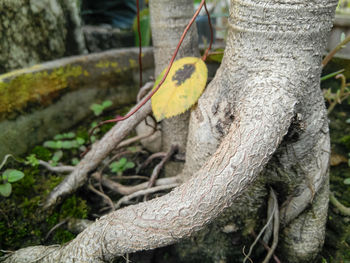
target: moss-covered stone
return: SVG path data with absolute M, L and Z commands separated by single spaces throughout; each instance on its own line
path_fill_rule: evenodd
M 6 154 L 10 153 L 16 155 L 24 153 L 38 143 L 72 126 L 92 114 L 89 106 L 93 103 L 100 103 L 107 99 L 113 102 L 114 108 L 134 102 L 139 86 L 134 76 L 138 68 L 132 61 L 138 58 L 138 49 L 125 49 L 123 50 L 113 50 L 101 53 L 62 59 L 46 63 L 0 76 L 0 160 Z M 144 49 L 144 60 L 143 67 L 148 74 L 153 71 L 153 58 L 152 49 Z

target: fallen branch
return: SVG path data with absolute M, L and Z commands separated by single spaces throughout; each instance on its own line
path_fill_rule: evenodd
M 142 120 L 151 113 L 151 104 L 149 100 L 143 107 L 142 110 L 139 110 L 128 119 L 118 123 L 99 141 L 93 144 L 92 148 L 77 165 L 71 174 L 70 174 L 51 192 L 47 198 L 43 208 L 47 209 L 59 203 L 64 197 L 73 193 L 87 181 L 88 177 L 88 173 L 95 169 L 98 165 L 134 128 Z M 130 112 L 135 111 L 133 110 L 139 106 L 137 104 Z
M 180 185 L 178 183 L 174 183 L 174 184 L 165 185 L 157 186 L 153 187 L 138 191 L 132 194 L 125 196 L 118 201 L 115 205 L 116 210 L 117 209 L 120 208 L 121 205 L 127 203 L 131 200 L 137 197 L 148 195 L 153 193 L 170 189 L 171 189 L 176 187 Z

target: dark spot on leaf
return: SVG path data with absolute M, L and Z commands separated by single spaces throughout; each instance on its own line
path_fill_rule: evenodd
M 188 79 L 189 79 L 194 72 L 195 70 L 195 66 L 192 64 L 185 64 L 181 69 L 177 70 L 172 78 L 173 81 L 176 81 L 176 86 L 180 86 L 182 84 Z

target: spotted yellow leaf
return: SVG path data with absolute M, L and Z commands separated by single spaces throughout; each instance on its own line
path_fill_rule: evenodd
M 152 97 L 152 107 L 153 113 L 157 121 L 183 113 L 193 105 L 197 101 L 204 89 L 206 84 L 208 71 L 205 64 L 201 58 L 193 57 L 185 57 L 174 62 L 168 75 L 162 86 Z M 165 69 L 158 77 L 153 88 L 156 88 L 163 77 L 166 71 Z

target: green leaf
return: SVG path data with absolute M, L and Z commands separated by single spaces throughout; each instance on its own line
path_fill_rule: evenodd
M 118 161 L 118 162 L 121 167 L 122 167 L 127 163 L 127 159 L 124 157 L 122 158 Z
M 97 104 L 92 104 L 90 107 L 90 108 L 93 112 L 95 116 L 97 116 L 101 115 L 101 114 L 103 111 L 103 107 L 101 105 Z
M 77 137 L 76 140 L 79 145 L 83 145 L 85 142 L 85 140 L 83 138 L 79 137 Z
M 108 100 L 107 100 L 103 102 L 102 105 L 103 109 L 105 109 L 113 105 L 112 101 Z
M 10 195 L 12 191 L 12 185 L 10 183 L 6 183 L 4 184 L 0 184 L 0 194 L 5 197 L 11 196 Z
M 74 166 L 77 165 L 79 163 L 79 159 L 77 158 L 73 158 L 71 162 L 73 166 L 74 164 Z
M 59 134 L 54 137 L 55 140 L 70 139 L 74 138 L 75 137 L 75 133 L 73 132 L 68 132 L 70 133 Z
M 347 178 L 344 180 L 344 184 L 349 185 L 350 185 L 350 178 Z
M 45 141 L 43 145 L 44 147 L 54 149 L 58 149 L 59 147 L 58 148 L 58 143 L 55 141 Z
M 52 161 L 57 162 L 63 157 L 63 153 L 60 149 L 60 151 L 55 152 L 52 158 Z
M 121 171 L 122 171 L 122 169 L 118 162 L 114 161 L 116 162 L 112 162 L 109 167 L 113 173 L 117 173 Z
M 95 116 L 97 116 L 101 115 L 104 110 L 112 105 L 112 102 L 108 100 L 105 101 L 101 104 L 97 104 L 95 103 L 90 106 L 90 108 L 94 113 Z
M 79 146 L 80 146 L 76 140 L 71 140 L 69 141 L 62 141 L 62 145 L 61 148 L 66 149 L 79 148 Z
M 224 50 L 225 49 L 219 48 L 221 49 L 216 49 L 211 55 L 209 52 L 208 58 L 207 56 L 208 60 L 208 61 L 212 61 L 221 63 L 223 58 Z
M 35 154 L 31 154 L 25 158 L 27 159 L 25 160 L 28 160 L 24 163 L 31 165 L 33 167 L 35 167 L 39 165 L 39 160 L 37 159 Z
M 11 183 L 15 182 L 23 178 L 24 177 L 24 173 L 18 170 L 12 169 L 8 169 L 3 173 L 2 177 L 5 181 L 6 180 Z
M 124 170 L 130 169 L 135 167 L 135 164 L 132 162 L 127 162 L 124 167 Z
M 331 73 L 321 77 L 321 81 L 324 81 L 328 79 L 332 78 L 341 73 L 345 71 L 346 70 L 342 69 L 341 70 Z

